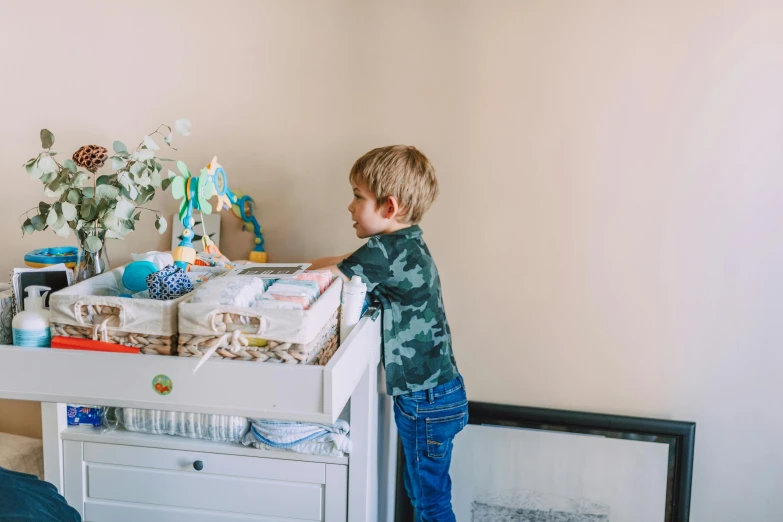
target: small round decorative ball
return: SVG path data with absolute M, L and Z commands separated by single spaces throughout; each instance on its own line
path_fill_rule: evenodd
M 104 147 L 96 145 L 87 145 L 78 149 L 73 155 L 72 159 L 77 165 L 84 168 L 93 174 L 97 172 L 97 170 L 103 166 L 108 158 L 108 150 Z
M 147 284 L 146 280 L 149 275 L 158 271 L 158 269 L 155 264 L 149 261 L 135 261 L 126 266 L 123 274 L 122 281 L 123 286 L 135 293 L 147 290 Z

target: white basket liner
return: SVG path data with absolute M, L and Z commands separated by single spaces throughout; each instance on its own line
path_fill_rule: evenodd
M 186 300 L 179 304 L 179 332 L 185 334 L 201 335 L 205 336 L 222 335 L 215 326 L 215 315 L 229 313 L 259 318 L 261 325 L 230 324 L 228 330 L 239 329 L 246 335 L 270 340 L 300 344 L 308 344 L 313 341 L 340 306 L 343 282 L 338 277 L 308 310 L 269 310 L 244 308 L 220 305 L 216 308 L 214 304 L 206 303 L 192 303 Z
M 82 320 L 81 307 L 91 305 L 107 305 L 120 308 L 120 325 L 116 330 L 164 336 L 176 334 L 178 329 L 178 304 L 188 299 L 189 294 L 174 300 L 166 301 L 151 299 L 135 299 L 119 297 L 118 294 L 125 291 L 122 282 L 122 276 L 126 267 L 122 266 L 100 275 L 88 279 L 77 284 L 54 293 L 50 296 L 50 322 L 75 326 L 92 326 Z

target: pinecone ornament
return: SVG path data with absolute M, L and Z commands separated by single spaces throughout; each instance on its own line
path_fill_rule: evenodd
M 104 165 L 108 157 L 108 150 L 104 147 L 96 145 L 87 145 L 80 148 L 74 153 L 72 158 L 75 163 L 79 166 L 94 174 L 100 168 Z

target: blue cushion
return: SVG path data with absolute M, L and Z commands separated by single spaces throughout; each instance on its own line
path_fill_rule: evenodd
M 57 491 L 53 484 L 39 480 L 37 476 L 15 472 L 0 467 L 0 519 L 4 522 L 81 522 L 81 517 L 75 509 L 67 505 L 66 501 Z

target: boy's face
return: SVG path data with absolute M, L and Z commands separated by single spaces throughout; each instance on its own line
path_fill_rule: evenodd
M 383 216 L 383 211 L 378 206 L 374 194 L 371 193 L 365 184 L 353 185 L 353 199 L 348 209 L 354 222 L 354 227 L 359 238 L 367 238 L 384 232 L 389 225 L 389 219 Z

